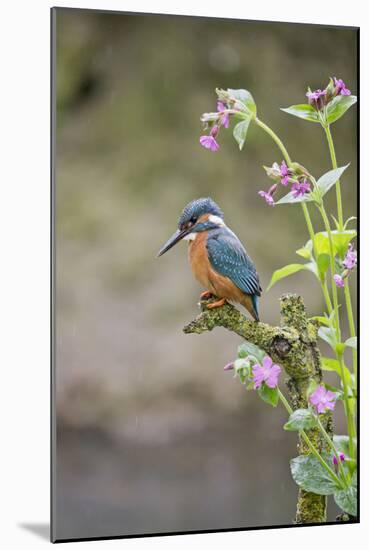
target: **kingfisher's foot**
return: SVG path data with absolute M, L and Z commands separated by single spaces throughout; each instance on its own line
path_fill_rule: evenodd
M 205 291 L 200 294 L 200 300 L 205 300 L 209 299 L 214 295 L 209 291 Z
M 208 309 L 212 309 L 223 306 L 226 302 L 226 299 L 224 298 L 222 298 L 218 300 L 209 304 L 206 306 Z

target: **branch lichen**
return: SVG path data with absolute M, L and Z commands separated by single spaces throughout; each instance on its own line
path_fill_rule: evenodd
M 319 350 L 317 344 L 317 326 L 308 320 L 303 300 L 299 295 L 287 294 L 281 297 L 281 326 L 273 326 L 263 323 L 249 320 L 233 306 L 229 304 L 213 309 L 206 308 L 215 299 L 205 300 L 200 303 L 201 313 L 183 329 L 186 334 L 201 334 L 207 331 L 211 331 L 216 327 L 222 327 L 237 334 L 244 339 L 256 345 L 270 355 L 274 361 L 283 366 L 288 377 L 286 382 L 292 409 L 307 408 L 307 392 L 312 380 L 320 384 L 322 376 Z M 299 489 L 295 523 L 302 524 L 322 523 L 326 521 L 326 497 Z M 316 448 L 320 451 L 324 448 L 325 443 L 318 429 L 314 428 L 307 433 Z M 308 454 L 309 450 L 304 442 L 299 438 L 298 449 L 299 454 Z M 326 422 L 326 429 L 332 434 L 332 417 L 328 415 Z

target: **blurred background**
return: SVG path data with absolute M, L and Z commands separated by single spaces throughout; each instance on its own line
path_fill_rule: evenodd
M 283 159 L 271 140 L 257 128 L 251 126 L 245 148 L 240 152 L 229 130 L 220 133 L 220 151 L 216 154 L 199 147 L 200 114 L 216 109 L 215 87 L 248 88 L 256 99 L 259 117 L 270 125 L 285 142 L 292 157 L 318 176 L 330 169 L 327 144 L 319 126 L 286 115 L 278 108 L 305 102 L 306 87 L 324 88 L 330 75 L 342 78 L 356 94 L 356 31 L 346 28 L 164 16 L 118 14 L 57 8 L 56 13 L 57 132 L 56 137 L 56 386 L 57 400 L 56 538 L 89 537 L 289 524 L 294 518 L 297 490 L 289 471 L 289 459 L 296 455 L 296 436 L 281 429 L 286 417 L 283 408 L 270 409 L 222 368 L 235 357 L 240 338 L 219 328 L 207 335 L 184 335 L 181 328 L 197 314 L 200 289 L 188 267 L 186 245 L 182 243 L 158 260 L 155 254 L 175 229 L 181 209 L 192 199 L 209 195 L 223 208 L 227 224 L 238 234 L 257 266 L 265 290 L 274 269 L 301 259 L 294 252 L 309 239 L 299 207 L 268 207 L 256 192 L 271 185 L 262 167 Z M 263 322 L 279 323 L 279 296 L 286 291 L 300 293 L 305 299 L 309 315 L 319 314 L 324 306 L 318 285 L 311 274 L 302 272 L 284 280 L 262 296 L 260 310 Z M 333 126 L 339 166 L 352 162 L 343 183 L 345 217 L 356 214 L 356 108 Z M 329 520 L 334 520 L 337 511 L 331 502 Z M 342 428 L 339 410 L 335 419 L 338 433 Z M 329 208 L 335 213 L 333 192 Z M 317 228 L 321 220 L 312 212 Z

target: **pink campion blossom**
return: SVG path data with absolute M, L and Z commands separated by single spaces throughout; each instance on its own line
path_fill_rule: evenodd
M 346 269 L 351 270 L 355 268 L 357 263 L 357 253 L 355 249 L 354 251 L 353 245 L 350 243 L 347 253 L 343 262 L 343 265 Z
M 259 196 L 260 196 L 265 199 L 266 203 L 271 206 L 274 206 L 275 204 L 274 200 L 270 192 L 266 192 L 262 190 L 258 192 Z
M 319 385 L 315 390 L 310 396 L 309 401 L 316 409 L 319 414 L 323 413 L 327 410 L 333 410 L 335 406 L 336 400 L 336 394 L 330 391 L 325 389 L 323 385 Z
M 313 91 L 314 92 L 309 91 L 306 93 L 306 97 L 311 101 L 316 101 L 321 97 L 325 96 L 327 92 L 327 90 L 321 90 L 320 89 Z
M 301 182 L 298 181 L 293 183 L 292 187 L 291 188 L 293 197 L 295 198 L 306 195 L 305 194 L 305 193 L 310 192 L 310 184 L 306 179 Z
M 229 126 L 229 113 L 223 113 L 221 117 L 221 124 L 226 128 L 230 127 Z M 217 106 L 218 113 L 219 112 L 224 112 L 226 109 L 226 107 L 222 102 L 218 101 Z
M 344 280 L 342 276 L 338 274 L 335 274 L 334 277 L 334 281 L 337 287 L 339 288 L 343 288 L 344 286 Z
M 340 462 L 344 462 L 345 460 L 345 454 L 341 452 L 340 454 L 339 452 L 339 456 Z M 337 457 L 334 455 L 333 454 L 332 461 L 335 466 L 339 465 L 338 464 Z
M 289 170 L 285 161 L 283 160 L 279 168 L 281 176 L 281 183 L 282 185 L 287 186 L 289 182 Z
M 219 145 L 216 140 L 213 136 L 204 135 L 200 137 L 200 144 L 205 148 L 215 152 L 219 150 Z
M 267 356 L 263 358 L 263 365 L 255 364 L 252 369 L 253 378 L 254 384 L 254 389 L 260 388 L 263 382 L 270 388 L 275 388 L 278 384 L 278 379 L 281 372 L 281 369 L 279 365 L 273 363 L 271 357 Z
M 224 366 L 224 371 L 226 371 L 233 370 L 234 368 L 234 363 L 232 362 L 233 363 L 229 363 Z
M 337 95 L 347 95 L 345 96 L 351 95 L 351 91 L 347 88 L 343 80 L 341 79 L 337 79 L 335 76 L 334 78 L 334 83 L 336 87 L 336 91 Z

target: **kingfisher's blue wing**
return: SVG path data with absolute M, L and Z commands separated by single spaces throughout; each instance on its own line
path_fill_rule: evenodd
M 242 244 L 234 233 L 225 227 L 213 232 L 210 232 L 206 243 L 210 262 L 215 271 L 228 278 L 241 290 L 247 294 L 260 296 L 262 290 L 259 281 L 259 276 L 253 263 Z

